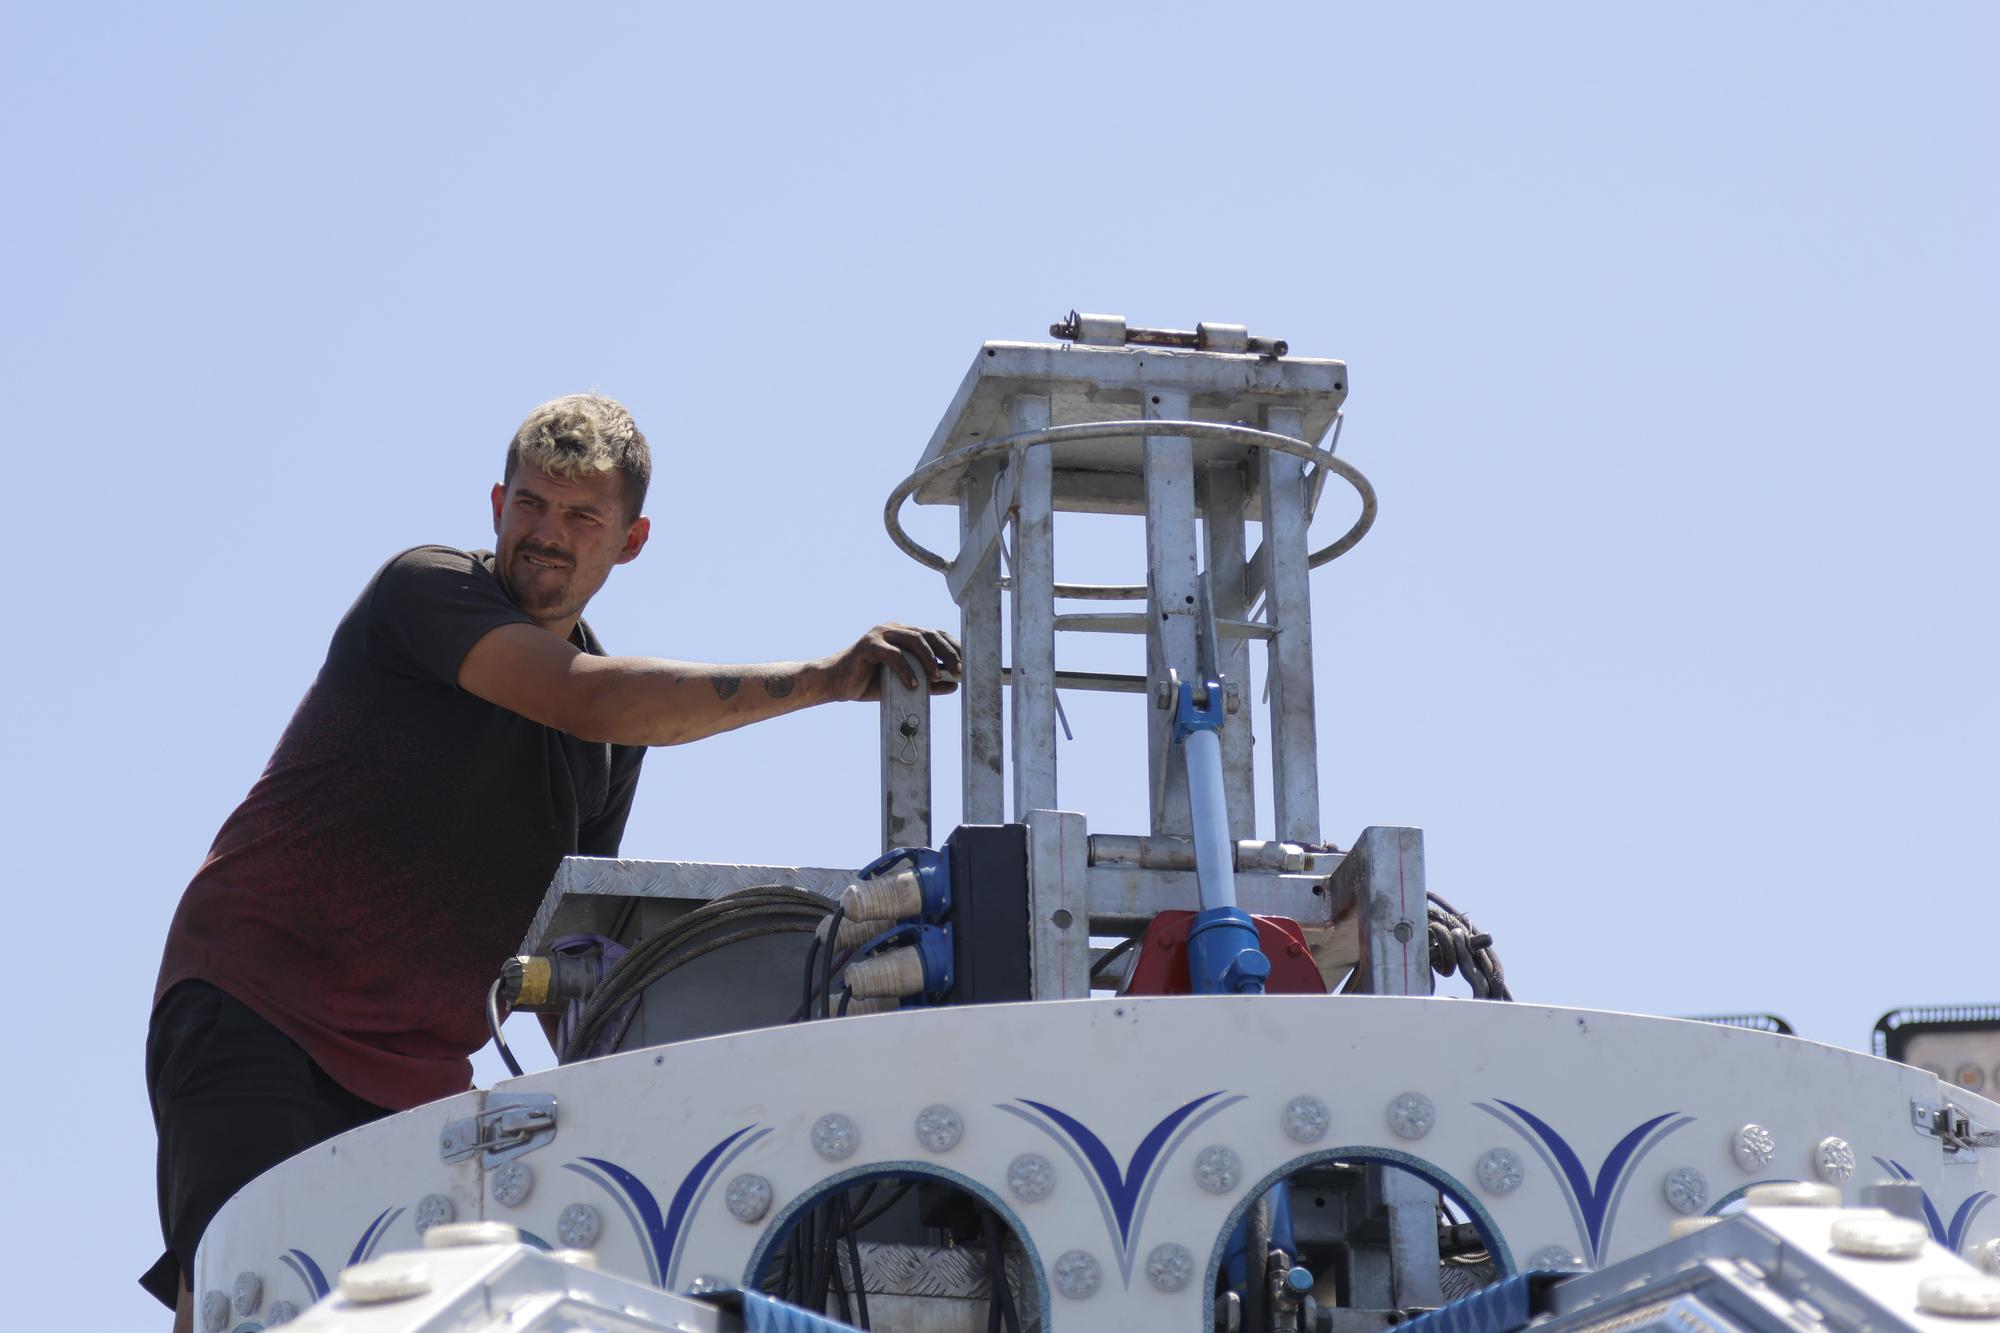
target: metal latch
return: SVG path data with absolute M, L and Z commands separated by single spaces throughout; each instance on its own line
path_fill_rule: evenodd
M 557 1128 L 557 1098 L 547 1094 L 489 1094 L 484 1109 L 475 1116 L 448 1122 L 440 1133 L 440 1155 L 445 1164 L 459 1163 L 479 1154 L 486 1169 L 527 1153 L 554 1138 Z
M 1920 1100 L 1913 1100 L 1911 1104 L 1912 1123 L 1919 1131 L 1939 1139 L 1948 1156 L 1965 1155 L 1961 1160 L 1969 1160 L 1981 1147 L 2000 1147 L 2000 1132 L 1980 1125 L 1963 1109 L 1947 1101 L 1938 1106 L 1932 1106 Z

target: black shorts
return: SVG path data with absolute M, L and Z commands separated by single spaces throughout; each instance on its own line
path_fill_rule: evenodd
M 182 1279 L 192 1271 L 196 1249 L 213 1215 L 241 1188 L 265 1170 L 318 1143 L 389 1113 L 338 1086 L 294 1043 L 240 1001 L 206 982 L 188 981 L 175 985 L 154 1009 L 147 1042 L 146 1073 L 158 1136 L 157 1187 L 165 1254 L 140 1280 L 142 1286 L 172 1309 Z

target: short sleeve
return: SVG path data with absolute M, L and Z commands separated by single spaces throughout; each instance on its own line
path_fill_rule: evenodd
M 367 618 L 369 655 L 386 668 L 456 687 L 459 669 L 471 647 L 493 629 L 510 624 L 534 624 L 508 598 L 497 579 L 477 555 L 450 547 L 426 546 L 407 551 L 391 560 L 378 574 L 369 599 Z

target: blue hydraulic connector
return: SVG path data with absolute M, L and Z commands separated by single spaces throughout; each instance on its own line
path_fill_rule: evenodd
M 952 889 L 948 858 L 944 853 L 930 848 L 900 847 L 888 851 L 857 872 L 856 879 L 864 882 L 878 877 L 907 863 L 908 869 L 914 873 L 922 892 L 922 920 L 937 922 L 948 916 L 952 905 Z
M 1185 757 L 1202 911 L 1194 918 L 1189 932 L 1188 957 L 1192 990 L 1206 994 L 1263 994 L 1270 971 L 1269 959 L 1261 952 L 1255 921 L 1234 903 L 1234 846 L 1229 829 L 1218 732 L 1224 724 L 1225 695 L 1221 680 L 1211 676 L 1203 680 L 1199 704 L 1193 682 L 1180 682 L 1172 735 Z
M 895 902 L 895 923 L 854 951 L 856 959 L 865 959 L 899 947 L 915 950 L 921 962 L 924 983 L 921 994 L 905 996 L 904 1007 L 940 1002 L 950 996 L 956 981 L 955 944 L 950 920 L 953 902 L 948 856 L 930 848 L 899 847 L 889 851 L 857 872 L 856 882 L 843 896 L 844 903 L 864 902 L 878 894 L 871 906 L 878 909 Z M 864 919 L 876 919 L 873 911 L 864 914 Z

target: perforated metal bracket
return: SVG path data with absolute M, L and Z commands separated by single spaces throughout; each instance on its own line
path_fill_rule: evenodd
M 1935 1106 L 1914 1098 L 1911 1103 L 1911 1123 L 1920 1132 L 1940 1140 L 1947 1162 L 1977 1162 L 1979 1148 L 2000 1147 L 2000 1130 L 1988 1128 L 1973 1120 L 1965 1110 L 1947 1100 Z
M 479 1155 L 482 1168 L 490 1168 L 520 1156 L 554 1139 L 557 1129 L 557 1098 L 548 1094 L 489 1094 L 484 1109 L 474 1116 L 448 1122 L 440 1132 L 440 1156 L 444 1163 L 455 1164 Z

